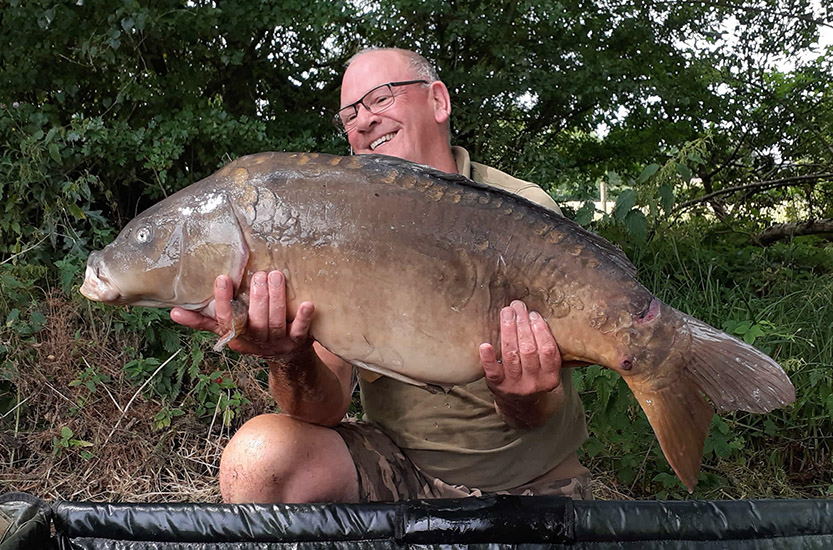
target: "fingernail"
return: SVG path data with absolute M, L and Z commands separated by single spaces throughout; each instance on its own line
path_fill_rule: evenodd
M 541 319 L 541 317 L 537 312 L 533 311 L 529 313 L 529 316 L 531 320 L 536 321 Z
M 266 282 L 266 277 L 264 273 L 260 272 L 256 273 L 253 279 L 254 284 L 258 286 L 265 286 Z
M 510 308 L 504 308 L 501 312 L 501 316 L 502 320 L 506 321 L 510 321 L 513 319 L 514 315 L 514 311 Z
M 278 271 L 274 271 L 269 273 L 268 279 L 270 284 L 276 286 L 280 285 L 282 281 L 281 280 L 282 274 Z
M 226 289 L 227 285 L 227 279 L 224 277 L 218 277 L 215 281 L 217 288 L 222 289 Z

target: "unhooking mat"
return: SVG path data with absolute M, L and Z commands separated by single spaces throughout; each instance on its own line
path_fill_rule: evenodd
M 575 501 L 554 497 L 499 496 L 453 500 L 420 500 L 397 503 L 277 505 L 148 504 L 61 502 L 49 505 L 28 495 L 11 494 L 0 497 L 0 516 L 7 519 L 7 535 L 0 543 L 0 550 L 23 549 L 71 550 L 82 549 L 247 550 L 329 548 L 472 548 L 651 549 L 689 548 L 700 549 L 824 549 L 833 548 L 833 500 L 665 501 Z

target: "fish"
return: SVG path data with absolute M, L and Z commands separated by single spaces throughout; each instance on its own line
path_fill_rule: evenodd
M 309 333 L 319 343 L 349 363 L 411 384 L 447 388 L 484 377 L 477 347 L 484 342 L 499 343 L 499 311 L 512 301 L 522 300 L 546 320 L 556 339 L 565 368 L 597 364 L 620 373 L 646 414 L 668 463 L 690 491 L 696 484 L 707 434 L 715 410 L 766 413 L 795 401 L 795 387 L 778 363 L 752 346 L 660 301 L 637 280 L 636 269 L 621 249 L 563 216 L 511 193 L 452 174 L 385 155 L 335 156 L 323 154 L 270 152 L 245 156 L 157 203 L 130 221 L 112 243 L 89 256 L 81 293 L 91 300 L 113 304 L 168 308 L 176 306 L 214 317 L 213 284 L 217 275 L 227 274 L 234 284 L 236 300 L 245 305 L 252 274 L 277 269 L 285 273 L 289 311 L 307 299 L 317 306 Z M 226 335 L 225 340 L 245 334 L 245 318 L 240 329 Z

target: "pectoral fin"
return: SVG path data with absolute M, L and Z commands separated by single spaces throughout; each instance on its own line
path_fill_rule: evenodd
M 245 333 L 247 322 L 247 304 L 241 301 L 235 300 L 231 300 L 232 310 L 232 322 L 229 331 L 220 338 L 213 347 L 214 352 L 221 352 L 229 342 Z
M 691 492 L 696 484 L 701 464 L 704 444 L 714 412 L 713 408 L 702 395 L 695 384 L 682 377 L 677 382 L 658 390 L 648 389 L 627 379 L 630 387 L 645 413 L 655 433 L 665 457 L 677 475 Z

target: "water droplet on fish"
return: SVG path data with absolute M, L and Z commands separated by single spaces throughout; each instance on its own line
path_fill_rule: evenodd
M 445 404 L 446 408 L 450 408 L 450 403 L 446 402 Z
M 649 405 L 652 404 L 652 400 L 648 399 L 646 399 L 645 403 Z
M 434 429 L 439 428 L 439 426 L 438 422 L 434 422 L 434 428 L 436 428 Z

